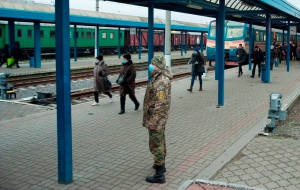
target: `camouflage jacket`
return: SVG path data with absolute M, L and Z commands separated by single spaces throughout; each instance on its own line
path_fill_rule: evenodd
M 143 111 L 143 126 L 151 130 L 159 130 L 164 129 L 168 118 L 171 100 L 171 80 L 173 77 L 170 70 L 166 69 L 163 71 L 154 71 L 152 78 L 148 85 L 145 93 Z

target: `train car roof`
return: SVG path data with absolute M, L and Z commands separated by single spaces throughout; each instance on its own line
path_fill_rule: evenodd
M 101 19 L 107 22 L 104 26 L 117 26 L 120 24 L 121 28 L 125 26 L 130 27 L 128 25 L 132 24 L 132 27 L 136 27 L 133 25 L 142 25 L 137 23 L 142 23 L 146 27 L 148 22 L 148 18 L 144 17 L 128 15 L 111 13 L 99 12 L 84 10 L 70 9 L 70 23 L 75 22 L 79 22 L 79 20 L 84 23 L 79 23 L 77 24 L 93 25 L 98 24 L 95 22 L 100 22 L 99 20 Z M 7 0 L 0 0 L 0 19 L 4 20 L 4 18 L 13 18 L 17 17 L 16 14 L 25 13 L 29 13 L 33 12 L 42 15 L 37 18 L 41 18 L 42 22 L 47 22 L 47 20 L 43 20 L 42 16 L 45 15 L 46 18 L 51 18 L 51 22 L 55 21 L 54 20 L 55 6 L 47 4 L 35 3 L 30 1 L 24 2 L 25 1 Z M 176 28 L 176 30 L 183 29 L 194 31 L 202 31 L 207 32 L 208 24 L 186 22 L 180 21 L 172 21 L 172 27 Z M 161 28 L 164 26 L 165 20 L 156 18 L 154 18 L 154 23 Z M 5 11 L 9 11 L 10 15 L 5 15 Z M 23 18 L 28 20 L 31 19 L 33 20 L 35 18 Z M 116 22 L 108 22 L 112 20 Z M 74 19 L 71 19 L 73 15 Z M 92 19 L 86 19 L 88 18 L 94 18 Z M 127 24 L 123 26 L 121 24 Z M 48 14 L 51 13 L 51 16 Z

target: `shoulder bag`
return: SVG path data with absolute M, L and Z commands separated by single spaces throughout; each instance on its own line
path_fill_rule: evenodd
M 107 90 L 111 89 L 112 85 L 108 78 L 106 77 L 104 80 L 104 89 Z

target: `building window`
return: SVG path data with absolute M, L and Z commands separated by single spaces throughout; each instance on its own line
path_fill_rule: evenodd
M 260 35 L 259 41 L 263 41 L 264 34 L 262 33 L 264 32 L 260 32 L 259 37 Z
M 2 28 L 0 28 L 0 37 L 2 37 Z
M 106 39 L 106 33 L 102 33 L 102 39 Z
M 114 33 L 111 32 L 110 35 L 110 39 L 113 39 L 114 37 Z
M 22 37 L 22 31 L 23 30 L 19 29 L 17 31 L 17 37 Z
M 86 37 L 87 39 L 91 39 L 92 36 L 90 35 L 92 35 L 91 32 L 87 32 L 87 36 Z
M 40 38 L 44 38 L 44 31 L 42 29 L 40 32 Z
M 55 38 L 55 31 L 51 30 L 50 33 L 50 38 Z
M 32 30 L 30 28 L 28 31 L 28 38 L 32 38 Z

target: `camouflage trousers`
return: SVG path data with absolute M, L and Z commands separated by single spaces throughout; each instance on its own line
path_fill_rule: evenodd
M 162 129 L 157 131 L 155 130 L 149 130 L 149 148 L 151 153 L 153 154 L 154 164 L 160 166 L 164 164 L 165 163 L 166 151 L 165 131 L 165 130 L 166 129 Z

